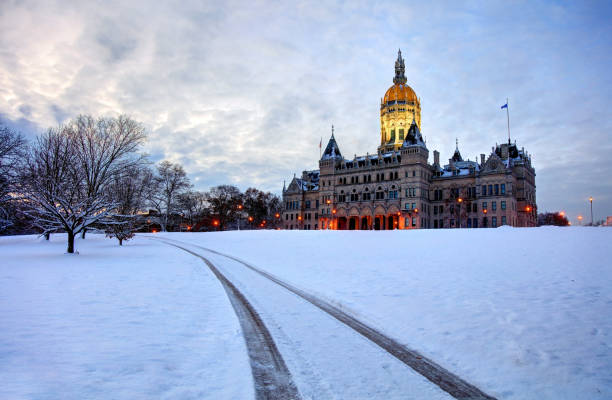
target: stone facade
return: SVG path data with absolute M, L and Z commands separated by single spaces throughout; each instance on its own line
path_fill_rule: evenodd
M 441 166 L 438 152 L 434 151 L 433 164 L 428 163 L 429 153 L 420 131 L 420 101 L 406 83 L 401 52 L 396 63 L 394 84 L 386 93 L 381 105 L 381 142 L 376 154 L 344 159 L 333 133 L 319 162 L 319 170 L 304 171 L 301 177 L 294 177 L 288 186 L 283 188 L 284 209 L 282 214 L 283 228 L 288 229 L 364 229 L 481 228 L 505 225 L 518 226 L 536 226 L 537 212 L 536 200 L 535 171 L 531 165 L 531 157 L 511 141 L 494 147 L 488 157 L 481 153 L 480 162 L 462 159 L 458 146 L 446 165 Z

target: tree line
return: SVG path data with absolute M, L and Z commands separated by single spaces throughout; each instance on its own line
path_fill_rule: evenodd
M 180 164 L 164 161 L 154 165 L 141 151 L 146 139 L 146 132 L 141 124 L 124 115 L 114 118 L 95 118 L 89 115 L 81 115 L 66 123 L 50 129 L 29 143 L 18 133 L 0 123 L 0 234 L 38 233 L 48 238 L 52 233 L 67 233 L 67 253 L 75 253 L 75 239 L 79 234 L 84 238 L 88 231 L 103 232 L 119 241 L 120 245 L 139 231 L 196 231 L 242 229 L 275 228 L 280 222 L 281 201 L 278 196 L 251 187 L 243 193 L 233 185 L 218 185 L 206 192 L 194 190 L 184 169 Z

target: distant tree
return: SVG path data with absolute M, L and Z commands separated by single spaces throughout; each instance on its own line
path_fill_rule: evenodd
M 561 226 L 568 226 L 569 222 L 565 215 L 564 215 L 559 212 L 547 212 L 538 214 L 538 226 L 548 225 Z
M 219 230 L 224 230 L 228 224 L 235 221 L 239 212 L 238 205 L 240 205 L 242 201 L 242 195 L 239 189 L 232 185 L 221 185 L 212 188 L 206 194 L 206 199 L 208 203 L 210 215 L 218 221 Z
M 207 209 L 207 202 L 205 193 L 196 191 L 188 191 L 178 195 L 178 205 L 180 212 L 184 215 L 188 222 L 189 226 L 193 227 L 198 219 L 202 218 Z
M 81 116 L 66 125 L 50 129 L 38 138 L 29 155 L 20 182 L 20 193 L 26 206 L 25 212 L 44 234 L 63 230 L 67 233 L 68 239 L 67 253 L 74 253 L 74 237 L 92 226 L 101 226 L 114 222 L 112 218 L 117 207 L 110 190 L 113 180 L 127 169 L 138 164 L 142 159 L 135 153 L 144 139 L 144 132 L 140 125 L 125 117 L 93 120 L 91 117 Z
M 113 214 L 105 226 L 105 233 L 109 237 L 118 239 L 120 247 L 124 240 L 128 240 L 132 238 L 137 230 L 141 228 L 142 222 L 137 213 L 144 211 L 146 204 L 146 197 L 147 189 L 154 178 L 152 173 L 148 167 L 137 165 L 125 169 L 121 174 L 115 176 L 109 188 L 113 202 L 116 206 Z
M 157 167 L 157 173 L 148 193 L 149 202 L 161 216 L 159 221 L 162 231 L 167 231 L 169 220 L 172 214 L 180 211 L 178 203 L 178 197 L 192 186 L 183 168 L 180 164 L 175 164 L 168 161 L 163 161 Z
M 281 206 L 281 202 L 279 197 L 269 192 L 264 192 L 255 188 L 248 188 L 243 195 L 243 205 L 245 213 L 252 219 L 251 226 L 256 227 L 272 227 L 276 226 L 278 220 L 277 213 L 280 217 Z
M 15 194 L 19 170 L 23 164 L 23 160 L 26 152 L 26 144 L 22 136 L 4 125 L 0 124 L 0 232 L 14 224 L 16 214 Z

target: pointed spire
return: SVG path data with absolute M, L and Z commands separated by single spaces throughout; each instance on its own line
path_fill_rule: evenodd
M 456 138 L 456 148 L 454 153 L 452 159 L 454 162 L 463 161 L 462 157 L 458 148 L 458 138 Z
M 324 152 L 323 151 L 323 155 L 321 158 L 322 160 L 327 159 L 331 159 L 340 158 L 342 157 L 334 136 L 334 127 L 332 124 L 332 133 L 329 141 Z
M 395 63 L 395 76 L 393 80 L 394 84 L 404 84 L 408 81 L 407 80 L 404 74 L 405 72 L 405 68 L 404 59 L 403 59 L 401 54 L 401 50 L 398 50 L 398 57 Z

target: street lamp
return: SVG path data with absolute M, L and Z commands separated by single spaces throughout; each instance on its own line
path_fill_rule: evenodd
M 593 226 L 593 198 L 591 197 L 589 197 L 590 204 L 591 216 L 591 226 Z
M 579 214 L 577 218 L 578 220 L 580 225 L 582 225 L 582 221 L 583 217 L 580 215 Z
M 461 228 L 461 205 L 463 201 L 463 200 L 460 196 L 457 200 L 458 206 L 457 205 L 458 215 L 458 228 Z

